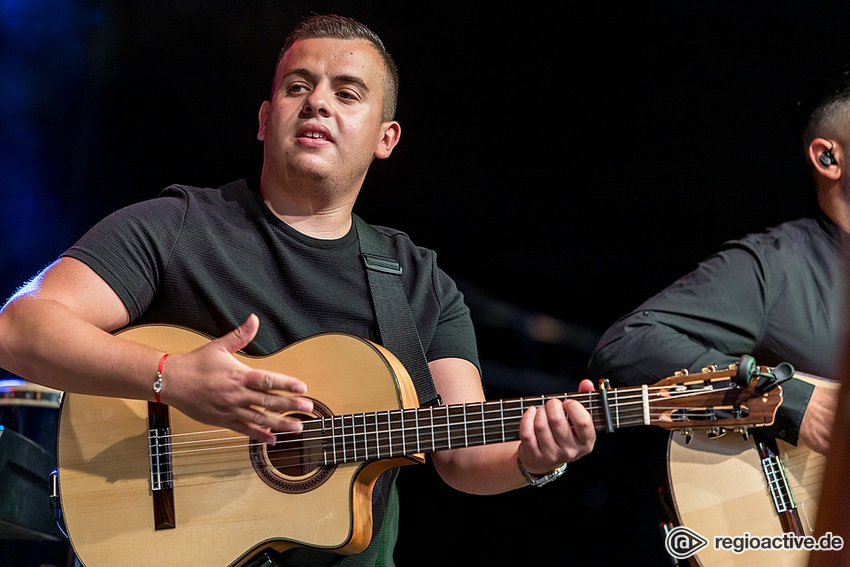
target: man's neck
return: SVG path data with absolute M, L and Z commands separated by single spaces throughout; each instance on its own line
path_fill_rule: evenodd
M 827 187 L 819 187 L 818 196 L 818 200 L 820 207 L 827 216 L 840 228 L 846 233 L 850 233 L 850 201 L 850 197 L 842 188 L 839 183 L 836 182 Z
M 263 185 L 260 191 L 269 210 L 288 225 L 306 235 L 321 239 L 334 239 L 343 237 L 350 231 L 353 206 L 357 195 L 336 195 L 332 192 L 324 192 L 314 189 L 290 191 L 281 190 L 273 191 Z

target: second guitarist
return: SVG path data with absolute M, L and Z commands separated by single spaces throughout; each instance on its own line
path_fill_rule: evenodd
M 811 171 L 819 212 L 811 218 L 801 218 L 725 243 L 718 252 L 705 259 L 692 271 L 614 323 L 600 340 L 589 364 L 590 377 L 607 377 L 616 385 L 645 383 L 682 367 L 694 372 L 709 364 L 724 365 L 747 353 L 771 367 L 787 361 L 801 372 L 836 380 L 847 317 L 846 280 L 850 226 L 850 170 L 847 162 L 850 137 L 850 66 L 834 70 L 815 80 L 800 98 L 798 121 L 805 165 Z M 819 387 L 795 377 L 783 385 L 784 400 L 774 425 L 764 432 L 792 445 L 803 444 L 821 455 L 828 449 L 836 408 L 836 389 Z

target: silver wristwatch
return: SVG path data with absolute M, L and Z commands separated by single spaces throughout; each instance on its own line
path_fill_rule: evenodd
M 557 479 L 563 474 L 567 467 L 567 462 L 561 465 L 546 475 L 540 476 L 534 476 L 525 469 L 518 455 L 517 456 L 517 463 L 520 473 L 530 486 L 541 487 Z

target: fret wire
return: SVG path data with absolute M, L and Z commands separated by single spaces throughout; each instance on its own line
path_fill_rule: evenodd
M 336 449 L 336 445 L 335 443 L 334 459 L 336 462 L 340 462 L 339 450 L 344 458 L 345 452 L 345 442 L 344 431 L 340 426 L 339 430 L 339 434 L 335 437 L 339 442 L 340 447 Z M 337 429 L 337 421 L 341 422 L 341 417 L 334 417 L 332 421 L 334 430 L 335 433 Z
M 506 441 L 505 422 L 505 410 L 504 403 L 499 404 L 499 409 L 501 420 L 501 438 L 503 442 Z
M 387 424 L 387 430 L 386 434 L 387 442 L 387 448 L 388 456 L 392 456 L 393 452 L 392 451 L 392 443 L 391 420 L 391 414 L 390 410 L 386 410 Z
M 346 441 L 344 429 L 343 424 L 343 420 L 342 415 L 338 417 L 334 418 L 335 428 L 338 432 L 338 438 L 339 444 L 338 453 L 334 458 L 339 462 L 344 462 L 344 458 L 346 453 L 346 446 L 345 448 Z
M 380 449 L 379 445 L 380 437 L 380 429 L 377 410 L 370 413 L 372 418 L 373 419 L 369 420 L 364 419 L 364 421 L 367 425 L 366 432 L 366 446 L 365 451 L 368 459 L 374 458 L 378 460 L 380 453 Z M 373 439 L 374 448 L 370 451 L 369 444 L 369 438 Z
M 420 430 L 419 421 L 419 412 L 418 409 L 415 413 L 415 417 L 416 431 L 417 432 L 416 439 L 417 453 L 421 452 L 420 436 L 419 434 Z
M 375 453 L 369 453 L 369 443 L 367 438 L 366 445 L 366 454 L 372 456 L 377 459 L 380 459 L 381 451 L 380 442 L 381 444 L 381 427 L 378 421 L 378 412 L 374 411 L 372 414 L 372 422 L 374 427 L 374 431 L 368 433 L 367 437 L 370 435 L 374 437 Z
M 486 445 L 491 442 L 489 438 L 490 429 L 489 425 L 486 420 L 483 409 L 483 402 L 477 403 L 478 412 L 475 418 L 476 427 L 480 432 L 483 439 L 483 444 Z
M 356 434 L 355 415 L 357 414 L 352 414 L 350 419 L 351 423 L 351 437 L 353 453 L 352 461 L 357 461 L 357 441 Z
M 400 416 L 401 429 L 402 443 L 402 453 L 407 454 L 406 444 L 405 425 L 404 414 L 404 410 L 402 410 Z
M 357 461 L 357 449 L 358 445 L 357 438 L 357 421 L 358 415 L 363 424 L 363 439 L 364 443 L 361 460 L 366 458 L 369 456 L 366 452 L 365 442 L 366 440 L 366 414 L 354 414 L 354 417 L 351 418 L 351 423 L 354 430 L 354 460 Z
M 448 406 L 446 412 L 447 410 L 447 431 L 448 449 L 452 449 L 452 415 L 451 406 Z
M 362 414 L 363 433 L 362 431 L 363 444 L 363 448 L 362 448 L 364 459 L 369 459 L 371 455 L 370 456 L 368 440 L 369 434 L 368 428 L 367 413 Z
M 374 414 L 375 436 L 375 444 L 376 458 L 381 459 L 380 434 L 380 426 L 378 418 L 378 414 L 377 410 Z
M 334 461 L 336 461 L 336 428 L 334 425 L 334 418 L 331 418 L 331 438 L 332 442 L 331 443 L 332 449 L 331 453 L 333 454 Z
M 337 441 L 337 437 L 335 428 L 334 423 L 334 419 L 332 416 L 327 420 L 330 424 L 330 461 L 336 462 Z M 327 430 L 323 428 L 323 437 Z M 323 416 L 323 424 L 325 420 Z
M 342 418 L 342 424 L 343 428 L 342 433 L 348 440 L 348 449 L 345 453 L 343 462 L 356 461 L 357 459 L 357 440 L 354 434 L 354 415 L 352 414 L 348 416 L 349 427 L 345 425 L 345 417 Z
M 341 451 L 340 462 L 344 463 L 347 462 L 348 450 L 348 437 L 346 432 L 345 423 L 345 415 L 339 417 L 339 429 L 341 436 Z
M 445 448 L 450 449 L 452 448 L 452 409 L 450 405 L 445 408 L 445 436 L 444 440 L 445 444 Z
M 344 444 L 343 461 L 344 463 L 348 462 L 350 457 L 351 451 L 350 444 L 351 446 L 351 440 L 347 429 L 346 428 L 346 416 L 343 416 L 341 422 L 342 420 L 342 432 L 345 440 L 348 442 Z
M 473 410 L 472 412 L 472 407 L 478 404 L 469 404 L 464 407 L 466 408 L 465 413 L 466 423 L 465 428 L 467 440 L 467 445 L 470 445 L 468 440 L 471 434 L 478 440 L 479 436 L 482 440 L 481 444 L 486 445 L 487 441 L 486 430 L 482 421 L 476 419 Z
M 360 414 L 360 421 L 362 426 L 362 430 L 360 434 L 360 438 L 362 441 L 361 451 L 362 455 L 361 460 L 368 460 L 374 457 L 373 453 L 370 452 L 369 445 L 369 439 L 370 435 L 368 416 L 373 412 L 367 412 Z
M 389 455 L 394 457 L 397 453 L 396 440 L 396 431 L 393 420 L 393 416 L 395 415 L 395 412 L 390 410 L 388 413 L 388 437 Z
M 326 466 L 327 464 L 327 453 L 326 444 L 320 435 L 319 439 L 322 440 L 321 442 L 322 464 Z M 324 416 L 320 416 L 320 420 L 321 425 L 319 430 L 321 434 L 324 430 L 325 424 L 325 420 Z M 304 428 L 308 425 L 304 424 Z
M 431 439 L 431 448 L 435 447 L 435 436 L 434 417 L 433 406 L 429 406 L 427 410 L 429 414 L 429 419 L 430 427 L 429 427 Z
M 468 430 L 467 423 L 468 425 L 467 412 L 467 406 L 466 404 L 462 406 L 463 410 L 463 425 L 464 445 L 468 445 Z
M 350 425 L 349 432 L 351 456 L 349 457 L 352 462 L 356 462 L 358 460 L 357 445 L 357 436 L 355 424 L 355 414 L 349 414 L 349 421 Z
M 390 430 L 392 433 L 393 442 L 392 440 L 392 451 L 394 455 L 398 453 L 398 433 L 403 430 L 400 426 L 400 421 L 398 427 L 395 423 L 392 418 L 399 416 L 399 413 L 394 411 L 391 415 L 392 417 L 390 420 Z M 402 438 L 401 444 L 404 445 L 404 441 Z
M 613 392 L 613 400 L 616 418 L 616 427 L 620 428 L 620 413 L 619 396 L 619 392 L 615 389 Z
M 408 427 L 408 435 L 413 434 L 413 438 L 411 439 L 410 446 L 411 452 L 415 452 L 414 447 L 418 448 L 418 441 L 419 431 L 416 425 L 416 417 L 418 414 L 418 409 L 408 410 L 406 412 L 408 416 L 408 421 L 412 427 Z M 413 419 L 410 420 L 411 415 Z

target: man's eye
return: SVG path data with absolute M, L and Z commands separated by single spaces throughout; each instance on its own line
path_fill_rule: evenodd
M 295 94 L 299 93 L 304 92 L 307 90 L 306 86 L 301 84 L 293 84 L 288 87 L 288 92 Z

